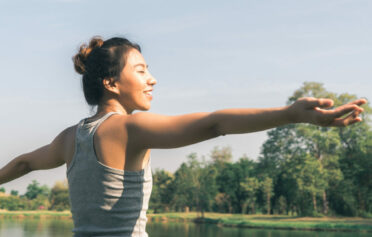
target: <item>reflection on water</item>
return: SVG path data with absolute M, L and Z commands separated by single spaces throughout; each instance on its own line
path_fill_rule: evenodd
M 234 228 L 224 227 L 219 227 L 215 225 L 187 223 L 148 223 L 147 228 L 150 237 L 224 237 L 243 237 L 247 236 L 252 237 L 366 237 L 372 235 L 366 233 L 352 232 L 326 232 L 304 231 L 269 230 L 259 229 Z M 71 231 L 73 227 L 72 220 L 34 219 L 0 219 L 0 237 L 72 237 Z
M 44 219 L 0 219 L 0 237 L 11 237 L 72 237 L 71 231 L 73 227 L 72 220 Z
M 366 233 L 350 232 L 331 232 L 309 231 L 299 231 L 277 230 L 255 229 L 241 228 L 219 227 L 215 225 L 186 223 L 149 223 L 147 230 L 150 236 L 151 237 L 168 237 L 172 236 L 183 237 L 247 237 L 245 236 L 254 237 L 366 237 L 371 235 Z

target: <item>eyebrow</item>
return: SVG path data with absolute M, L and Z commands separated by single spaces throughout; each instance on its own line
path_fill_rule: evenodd
M 141 66 L 148 68 L 149 66 L 150 65 L 146 65 L 142 63 L 140 63 L 135 65 L 134 66 L 134 67 Z

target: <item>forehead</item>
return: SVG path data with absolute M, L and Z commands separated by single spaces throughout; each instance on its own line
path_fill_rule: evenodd
M 145 59 L 144 58 L 140 52 L 136 49 L 131 49 L 128 53 L 126 59 L 127 62 L 125 63 L 129 66 L 133 66 L 132 67 L 139 64 L 143 64 L 146 65 Z

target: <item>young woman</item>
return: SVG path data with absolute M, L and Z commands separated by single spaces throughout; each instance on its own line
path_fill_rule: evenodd
M 88 45 L 82 45 L 79 52 L 74 56 L 75 70 L 82 75 L 84 95 L 88 104 L 97 107 L 97 113 L 92 117 L 81 120 L 77 125 L 65 129 L 49 144 L 29 153 L 18 156 L 0 170 L 0 184 L 13 180 L 35 170 L 50 169 L 66 164 L 75 236 L 148 236 L 145 230 L 146 222 L 146 213 L 152 186 L 152 179 L 150 165 L 150 148 L 172 148 L 184 146 L 228 134 L 248 133 L 263 130 L 290 123 L 309 123 L 321 126 L 346 126 L 361 121 L 359 114 L 364 110 L 359 106 L 367 102 L 363 99 L 357 100 L 345 105 L 332 109 L 333 101 L 329 99 L 302 98 L 291 105 L 279 108 L 251 109 L 246 108 L 221 110 L 210 113 L 196 113 L 177 116 L 167 116 L 144 112 L 132 113 L 136 110 L 146 111 L 150 109 L 153 89 L 156 81 L 150 73 L 138 45 L 131 42 L 124 38 L 112 38 L 105 41 L 95 36 Z

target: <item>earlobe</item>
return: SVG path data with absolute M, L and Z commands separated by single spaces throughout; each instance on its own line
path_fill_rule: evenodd
M 113 79 L 115 78 L 105 78 L 102 83 L 103 83 L 104 88 L 109 91 L 115 94 L 119 94 L 119 89 L 115 80 Z

